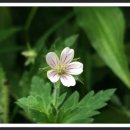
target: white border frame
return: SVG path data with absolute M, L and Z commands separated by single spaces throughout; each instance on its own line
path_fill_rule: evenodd
M 80 7 L 108 7 L 129 7 L 130 5 L 130 3 L 0 3 L 0 7 L 38 7 L 36 6 L 41 7 L 75 7 L 73 6 Z M 0 124 L 0 128 L 3 127 L 20 127 L 18 128 L 27 127 L 47 127 L 45 128 L 50 127 L 77 127 L 77 128 L 80 127 L 89 127 L 91 128 L 106 127 L 106 128 L 113 127 L 119 128 L 124 127 L 130 127 L 130 124 L 126 123 L 114 124 L 93 124 L 95 123 L 91 124 L 33 124 L 35 123 L 26 124 L 22 123 L 18 124 L 13 123 L 15 124 Z M 112 116 L 114 116 L 113 114 Z
M 0 8 L 1 6 L 14 7 L 18 7 L 16 6 L 21 7 L 33 7 L 31 6 L 36 7 L 36 6 L 43 7 L 75 7 L 73 6 L 80 7 L 88 7 L 86 6 L 91 7 L 95 7 L 96 6 L 103 7 L 101 6 L 106 7 L 117 7 L 115 6 L 120 7 L 126 7 L 130 6 L 130 3 L 0 3 Z
M 52 127 L 50 128 L 57 127 L 72 127 L 70 128 L 74 127 L 78 128 L 82 127 L 97 128 L 105 128 L 103 127 L 107 128 L 111 128 L 109 127 L 116 128 L 125 128 L 130 127 L 130 124 L 107 124 L 109 123 L 105 124 L 97 124 L 91 123 L 93 124 L 86 124 L 88 123 L 84 124 L 35 124 L 29 123 L 31 124 L 26 124 L 22 123 L 24 124 L 20 123 L 22 124 L 0 124 L 0 128 L 3 127 L 17 127 L 21 128 L 25 127 L 29 128 L 27 127 L 31 128 L 29 127 L 37 127 L 37 128 L 41 127 L 39 128 L 44 127 Z

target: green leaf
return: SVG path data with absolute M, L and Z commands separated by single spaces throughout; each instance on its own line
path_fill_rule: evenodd
M 70 36 L 64 39 L 63 37 L 60 37 L 55 40 L 52 45 L 50 51 L 55 51 L 58 56 L 60 56 L 62 50 L 66 47 L 71 47 L 75 44 L 77 39 L 79 35 L 77 34 Z
M 63 49 L 64 47 L 65 49 L 64 41 L 62 37 L 58 37 L 52 44 L 50 49 L 48 50 L 51 51 L 55 51 L 55 52 L 59 57 L 61 53 L 61 52 Z
M 23 108 L 29 118 L 33 120 L 35 122 L 40 122 L 38 123 L 48 121 L 47 114 L 45 109 L 42 103 L 42 101 L 39 97 L 39 100 L 37 96 L 37 98 L 33 96 L 28 96 L 27 98 L 23 98 L 19 99 L 16 103 L 22 108 Z
M 87 109 L 84 107 L 80 107 L 75 109 L 71 111 L 69 111 L 67 112 L 65 117 L 62 119 L 62 122 L 67 123 L 91 123 L 93 120 L 91 117 L 100 113 L 96 111 L 91 111 L 91 109 Z
M 72 47 L 70 46 L 74 46 L 73 45 L 76 41 L 79 35 L 77 34 L 75 35 L 73 35 L 67 38 L 67 40 L 66 38 L 64 42 L 65 46 Z
M 49 37 L 55 32 L 56 32 L 56 30 L 65 24 L 73 15 L 71 12 L 70 14 L 69 14 L 62 19 L 56 24 L 55 24 L 46 31 L 48 32 L 43 33 L 38 39 L 35 44 L 34 47 L 37 53 L 38 54 L 34 65 L 31 66 L 31 70 L 26 74 L 26 73 L 27 72 L 23 73 L 23 78 L 20 82 L 20 90 L 23 90 L 21 91 L 20 91 L 14 95 L 17 95 L 17 97 L 25 96 L 29 93 L 30 87 L 30 80 L 34 75 L 35 73 L 36 75 L 40 73 L 44 78 L 46 78 L 46 72 L 45 74 L 42 70 L 42 75 L 41 72 L 39 70 L 39 68 L 43 68 L 47 66 L 47 64 L 45 60 L 45 55 L 46 55 L 48 51 L 47 46 L 46 44 Z M 13 86 L 15 90 L 17 90 L 17 86 Z
M 36 97 L 32 96 L 27 96 L 29 97 L 24 97 L 18 100 L 17 104 L 21 107 L 26 111 L 29 111 L 27 110 L 32 109 L 41 111 L 41 104 L 40 104 L 38 99 Z
M 68 123 L 89 123 L 93 121 L 92 117 L 98 114 L 99 114 L 98 109 L 99 109 L 103 107 L 108 103 L 105 103 L 109 100 L 110 100 L 111 97 L 115 91 L 115 89 L 110 89 L 103 91 L 99 91 L 98 93 L 94 95 L 94 92 L 92 91 L 87 94 L 78 104 L 74 106 L 72 110 L 71 108 L 73 107 L 69 106 L 67 111 L 64 111 L 62 112 L 63 114 L 61 122 Z M 74 99 L 72 102 L 71 100 L 69 104 L 72 104 L 73 106 Z M 64 103 L 62 107 L 64 108 Z M 72 97 L 71 95 L 70 97 Z
M 32 79 L 31 87 L 31 91 L 29 96 L 18 99 L 18 101 L 16 102 L 20 107 L 24 109 L 24 110 L 31 119 L 33 119 L 34 122 L 43 123 L 57 123 L 55 122 L 64 123 L 89 123 L 93 121 L 93 116 L 99 114 L 98 109 L 99 109 L 105 106 L 108 103 L 106 103 L 110 98 L 115 91 L 115 89 L 111 89 L 103 91 L 101 91 L 96 94 L 92 91 L 85 96 L 84 98 L 79 101 L 79 93 L 76 91 L 71 94 L 67 99 L 67 97 L 66 93 L 61 94 L 57 99 L 57 105 L 58 107 L 53 106 L 52 99 L 53 101 L 53 95 L 51 92 L 51 88 L 50 84 L 46 83 L 44 80 L 37 76 L 34 76 Z
M 79 99 L 79 93 L 76 91 L 66 100 L 61 108 L 62 109 L 63 108 L 65 110 L 72 109 L 76 106 L 77 106 Z
M 86 7 L 88 8 L 75 8 L 75 12 L 79 26 L 84 30 L 92 45 L 95 49 L 99 55 L 103 60 L 112 70 L 130 89 L 130 78 L 127 60 L 124 50 L 124 45 L 123 43 L 124 37 L 125 23 L 123 15 L 120 9 L 115 7 L 107 8 L 106 7 L 102 8 L 96 7 L 90 8 Z
M 112 95 L 114 94 L 115 90 L 116 89 L 109 89 L 104 91 L 102 90 L 98 92 L 98 93 L 94 95 L 94 92 L 92 91 L 81 100 L 79 104 L 80 105 L 82 106 L 85 105 L 85 107 L 89 107 L 92 109 L 98 109 L 106 105 L 106 103 L 105 102 L 109 100 Z M 88 105 L 90 104 L 94 106 L 92 106 Z M 86 105 L 87 102 L 87 106 Z
M 52 86 L 48 83 L 45 83 L 44 80 L 39 78 L 40 77 L 34 76 L 32 79 L 31 90 L 30 95 L 35 96 L 40 96 L 45 103 L 45 107 L 47 108 L 50 106 L 47 106 L 51 104 L 49 104 L 51 99 L 50 100 L 51 94 L 51 87 L 49 86 Z
M 34 122 L 43 123 L 52 123 L 56 122 L 69 123 L 89 123 L 93 121 L 93 116 L 99 114 L 99 113 L 97 110 L 105 106 L 107 102 L 115 91 L 115 89 L 111 89 L 103 91 L 101 91 L 94 95 L 94 92 L 92 91 L 85 96 L 80 102 L 79 99 L 79 93 L 76 91 L 70 95 L 66 100 L 65 98 L 67 97 L 66 93 L 64 93 L 57 98 L 57 106 L 58 106 L 55 110 L 52 104 L 53 96 L 51 92 L 51 85 L 48 83 L 47 83 L 41 78 L 37 76 L 34 76 L 32 79 L 31 86 L 31 90 L 29 96 L 18 99 L 18 101 L 16 102 L 20 107 L 24 109 L 24 110 L 27 114 L 27 116 L 31 118 Z
M 43 113 L 39 111 L 34 110 L 30 110 L 31 114 L 30 114 L 32 119 L 34 122 L 43 123 L 49 122 L 49 120 L 46 114 Z
M 63 93 L 62 95 L 58 97 L 57 106 L 58 107 L 63 103 L 66 97 L 67 93 L 68 92 Z
M 38 117 L 36 117 L 40 115 L 41 112 L 41 118 L 39 118 L 39 122 L 41 120 L 46 120 L 46 119 L 42 119 L 42 117 L 46 117 L 47 118 L 48 114 L 52 111 L 50 110 L 51 108 L 51 88 L 50 84 L 45 82 L 44 80 L 37 76 L 34 76 L 32 79 L 30 95 L 27 97 L 25 97 L 18 99 L 16 103 L 22 108 L 23 108 L 28 115 L 34 119 L 38 121 Z

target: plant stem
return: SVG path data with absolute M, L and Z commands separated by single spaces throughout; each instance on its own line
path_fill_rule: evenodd
M 53 96 L 53 105 L 56 106 L 57 94 L 57 89 L 54 84 Z
M 28 49 L 30 50 L 31 48 L 31 46 L 29 42 L 30 41 L 29 38 L 30 40 L 29 35 L 29 29 L 31 25 L 33 19 L 37 11 L 38 7 L 32 7 L 32 8 L 27 19 L 25 23 L 24 30 L 25 28 L 25 41 Z
M 32 9 L 25 24 L 25 29 L 28 30 L 35 15 L 37 11 L 38 7 L 32 7 Z
M 56 123 L 57 122 L 58 110 L 58 106 L 57 101 L 59 97 L 60 93 L 60 84 L 56 83 L 58 84 L 55 83 L 54 85 L 53 96 L 53 101 L 52 102 L 54 106 L 55 110 L 55 117 L 53 121 Z
M 53 97 L 53 104 L 55 107 L 57 111 L 57 100 L 59 96 L 60 90 L 60 89 L 58 84 L 54 84 Z

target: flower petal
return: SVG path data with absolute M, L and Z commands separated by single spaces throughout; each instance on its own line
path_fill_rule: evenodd
M 61 75 L 60 79 L 63 85 L 68 87 L 73 86 L 75 86 L 76 82 L 73 76 L 65 74 L 66 75 Z
M 66 47 L 62 52 L 60 58 L 60 62 L 63 63 L 67 64 L 71 62 L 73 60 L 74 56 L 74 50 L 69 48 L 70 47 Z
M 50 81 L 54 83 L 58 81 L 60 77 L 54 70 L 51 70 L 47 72 L 47 76 Z
M 49 66 L 53 68 L 58 64 L 59 64 L 59 59 L 57 55 L 55 55 L 57 54 L 53 52 L 49 52 L 46 56 L 46 61 Z
M 68 74 L 77 75 L 81 74 L 83 71 L 83 64 L 79 62 L 74 62 L 70 63 L 67 67 L 67 72 Z

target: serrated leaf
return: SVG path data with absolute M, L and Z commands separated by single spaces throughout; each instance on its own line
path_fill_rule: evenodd
M 76 106 L 77 106 L 79 99 L 79 93 L 76 91 L 66 100 L 61 108 L 62 109 L 66 110 L 71 109 L 72 109 Z
M 65 46 L 64 43 L 64 42 L 62 37 L 58 37 L 52 44 L 50 50 L 48 51 L 55 51 L 55 52 L 59 57 L 61 53 L 61 52 Z
M 32 79 L 31 85 L 31 89 L 30 94 L 29 96 L 18 99 L 16 103 L 28 113 L 29 115 L 30 116 L 36 119 L 37 121 L 38 119 L 35 117 L 36 111 L 39 115 L 39 113 L 43 114 L 40 116 L 43 116 L 38 120 L 45 120 L 46 119 L 41 119 L 43 118 L 45 114 L 47 116 L 50 111 L 51 103 L 51 88 L 50 84 L 49 84 L 45 82 L 44 81 L 44 80 L 37 76 L 34 76 Z
M 50 51 L 54 51 L 54 49 L 56 53 L 59 57 L 61 52 L 65 47 L 70 47 L 74 45 L 79 35 L 77 34 L 75 35 L 73 35 L 64 39 L 62 37 L 58 37 L 53 43 L 51 47 Z
M 24 109 L 27 110 L 32 109 L 41 111 L 42 109 L 41 110 L 42 106 L 39 102 L 36 97 L 32 96 L 27 96 L 29 97 L 24 97 L 18 100 L 16 103 Z
M 33 121 L 35 122 L 42 123 L 49 122 L 49 120 L 46 114 L 42 112 L 34 110 L 32 110 L 30 109 L 31 114 L 30 114 Z
M 75 8 L 75 12 L 79 26 L 84 30 L 92 45 L 95 49 L 99 55 L 103 60 L 112 70 L 130 89 L 130 80 L 129 75 L 130 77 L 127 60 L 124 50 L 124 45 L 123 43 L 124 37 L 125 23 L 123 15 L 120 9 L 116 7 L 106 8 L 107 7 L 102 8 L 96 7 L 90 8 L 86 7 L 88 8 Z
M 83 104 L 87 102 L 87 103 L 90 102 L 91 104 L 91 98 L 94 94 L 94 91 L 90 91 L 80 102 L 80 104 Z
M 76 107 L 76 108 L 70 111 L 67 111 L 67 112 L 63 119 L 62 118 L 62 122 L 67 123 L 87 123 L 91 122 L 92 117 L 91 119 L 91 117 L 100 113 L 97 111 L 95 111 L 91 112 L 91 109 L 86 109 L 86 107 Z M 84 122 L 87 121 L 89 122 Z
M 28 96 L 26 99 L 25 97 L 20 99 L 16 102 L 21 108 L 23 108 L 27 115 L 29 117 L 35 122 L 40 122 L 38 123 L 43 122 L 48 120 L 46 111 L 42 103 L 41 103 L 42 101 L 40 97 L 38 98 L 40 99 L 39 101 L 36 97 L 32 96 Z
M 62 117 L 61 122 L 70 123 L 85 123 L 83 122 L 90 123 L 92 121 L 92 117 L 98 114 L 99 114 L 98 109 L 99 109 L 105 106 L 108 103 L 106 103 L 111 97 L 115 91 L 115 89 L 110 89 L 103 91 L 99 91 L 98 93 L 94 95 L 94 92 L 92 91 L 87 94 L 79 103 L 79 104 L 74 107 L 72 108 L 74 109 L 67 109 L 69 110 L 62 112 L 64 113 Z M 63 106 L 64 108 L 64 103 Z M 73 103 L 72 101 L 71 103 Z
M 109 89 L 104 91 L 102 90 L 97 93 L 98 94 L 92 95 L 95 93 L 91 92 L 87 94 L 89 95 L 87 95 L 80 101 L 79 105 L 91 108 L 92 109 L 98 109 L 106 105 L 106 103 L 105 102 L 109 100 L 114 93 L 115 91 L 115 89 Z M 90 104 L 92 105 L 89 105 Z
M 66 91 L 65 93 L 64 93 L 60 96 L 59 97 L 57 103 L 57 107 L 59 107 L 64 101 L 66 97 L 67 93 Z
M 43 122 L 50 123 L 54 123 L 58 122 L 63 123 L 88 123 L 92 122 L 93 118 L 92 117 L 100 113 L 97 110 L 103 107 L 108 103 L 105 103 L 109 100 L 113 93 L 114 93 L 115 89 L 111 89 L 103 91 L 101 91 L 96 94 L 92 91 L 85 96 L 80 102 L 79 99 L 79 93 L 76 91 L 73 93 L 65 100 L 66 94 L 67 93 L 65 93 L 60 96 L 57 99 L 58 106 L 61 105 L 55 109 L 52 103 L 52 99 L 53 94 L 51 94 L 51 89 L 47 87 L 50 87 L 50 85 L 46 84 L 43 79 L 39 78 L 41 77 L 34 76 L 32 79 L 31 87 L 31 91 L 29 96 L 28 97 L 24 97 L 20 99 L 16 102 L 20 107 L 22 107 L 29 117 L 30 117 L 35 121 L 39 123 Z M 48 95 L 49 97 L 49 98 L 47 97 Z
M 39 96 L 44 100 L 45 104 L 46 108 L 47 107 L 50 101 L 51 92 L 51 88 L 49 83 L 45 83 L 44 80 L 36 76 L 35 76 L 32 78 L 31 89 L 30 95 L 35 96 Z

